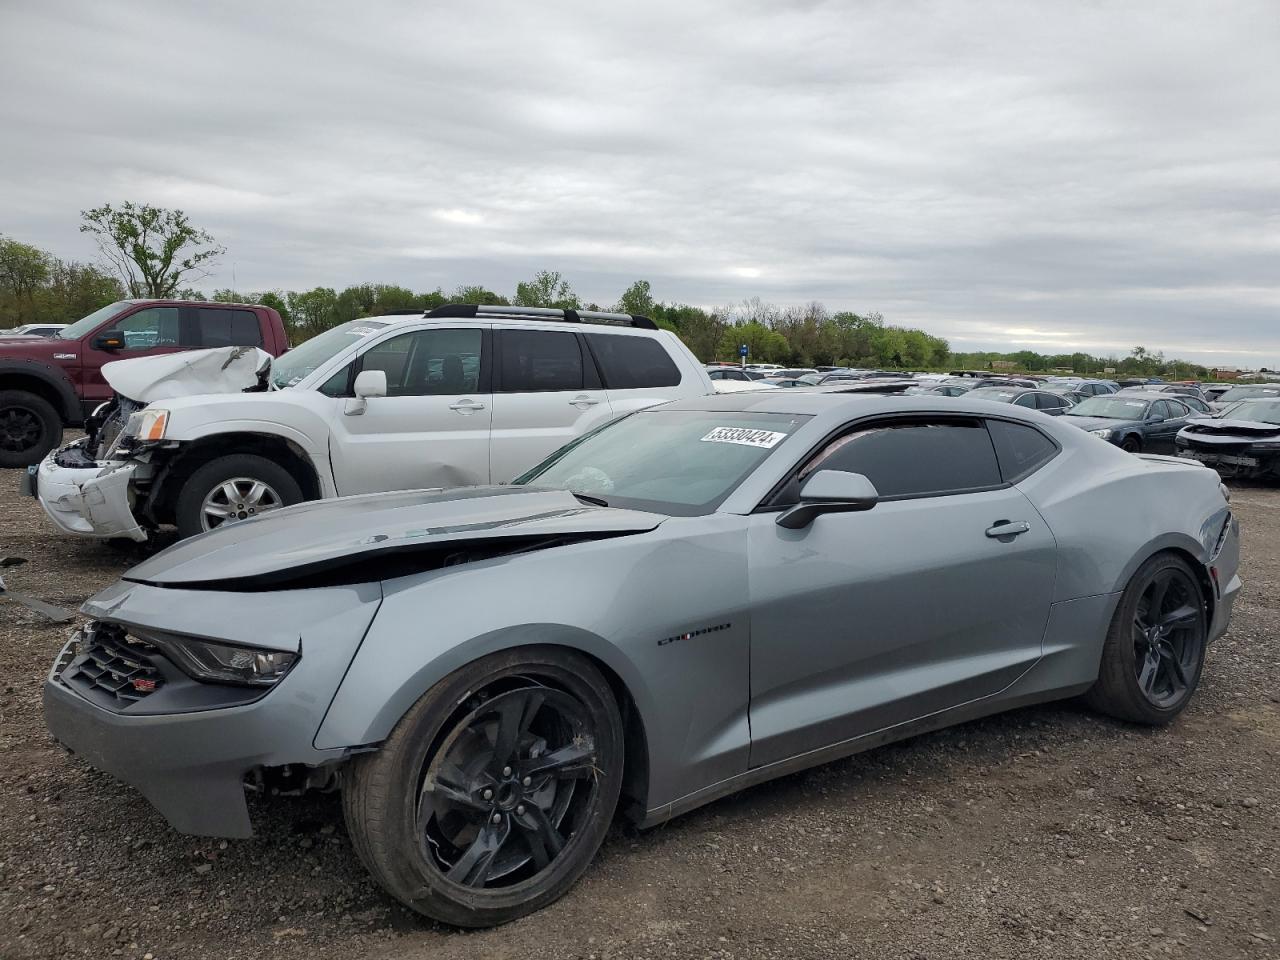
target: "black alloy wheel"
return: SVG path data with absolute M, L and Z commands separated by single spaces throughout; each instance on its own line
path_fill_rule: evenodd
M 1186 699 L 1204 652 L 1205 630 L 1205 614 L 1198 587 L 1186 572 L 1177 568 L 1166 568 L 1153 578 L 1141 595 L 1133 621 L 1134 659 L 1138 686 L 1144 697 L 1155 707 L 1166 709 Z
M 1132 576 L 1114 612 L 1102 650 L 1097 681 L 1085 695 L 1086 703 L 1103 712 L 1126 721 L 1154 725 L 1169 723 L 1190 702 L 1202 675 L 1209 634 L 1209 610 L 1202 585 L 1189 561 L 1183 555 L 1170 551 L 1151 556 Z
M 470 663 L 436 683 L 408 711 L 377 750 L 354 758 L 342 777 L 344 815 L 355 851 L 377 882 L 406 906 L 431 918 L 458 926 L 481 927 L 505 923 L 544 907 L 564 895 L 587 868 L 609 829 L 620 793 L 624 764 L 624 723 L 613 689 L 588 657 L 560 647 L 517 647 Z
M 568 839 L 579 829 L 598 792 L 596 746 L 585 710 L 572 696 L 528 678 L 518 678 L 518 686 L 487 698 L 483 692 L 467 705 L 471 708 L 456 720 L 424 772 L 417 810 L 417 827 L 422 854 L 448 881 L 472 888 L 507 886 L 535 876 L 559 855 Z
M 34 447 L 40 438 L 42 431 L 42 423 L 33 411 L 20 406 L 11 406 L 0 411 L 0 448 L 7 452 L 22 453 Z

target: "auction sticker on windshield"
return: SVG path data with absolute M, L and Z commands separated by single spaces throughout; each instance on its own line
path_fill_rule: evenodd
M 777 432 L 755 429 L 725 426 L 715 428 L 705 436 L 701 438 L 701 442 L 711 442 L 730 443 L 763 448 L 772 448 L 785 438 L 786 434 Z

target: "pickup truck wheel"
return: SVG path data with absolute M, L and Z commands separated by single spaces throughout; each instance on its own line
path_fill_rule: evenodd
M 184 538 L 215 529 L 225 524 L 255 517 L 275 509 L 301 502 L 305 498 L 296 479 L 282 466 L 267 458 L 250 454 L 233 454 L 215 459 L 197 469 L 186 481 L 177 498 L 175 517 L 180 537 Z
M 0 391 L 0 467 L 9 468 L 38 464 L 48 452 L 56 447 L 62 436 L 62 423 L 60 415 L 48 401 L 35 394 L 20 390 Z
M 586 869 L 607 834 L 619 796 L 624 762 L 623 724 L 615 698 L 603 675 L 581 655 L 560 648 L 530 647 L 497 653 L 464 667 L 437 683 L 410 709 L 377 751 L 356 756 L 342 777 L 344 815 L 355 851 L 375 879 L 406 906 L 433 919 L 466 928 L 504 924 L 561 898 Z

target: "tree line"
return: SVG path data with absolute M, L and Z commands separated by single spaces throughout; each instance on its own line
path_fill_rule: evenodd
M 919 329 L 890 324 L 877 312 L 831 311 L 819 302 L 782 308 L 756 297 L 713 308 L 657 300 L 647 280 L 636 280 L 610 305 L 584 301 L 560 272 L 545 270 L 518 284 L 509 296 L 483 286 L 461 285 L 449 292 L 439 288 L 424 292 L 393 284 L 367 283 L 342 288 L 320 287 L 305 291 L 268 290 L 255 292 L 218 289 L 207 295 L 195 286 L 224 251 L 208 233 L 192 226 L 184 212 L 125 202 L 82 211 L 81 231 L 94 237 L 102 253 L 103 266 L 63 261 L 38 248 L 0 235 L 0 329 L 38 321 L 67 323 L 121 297 L 176 298 L 265 304 L 279 311 L 295 344 L 349 320 L 396 311 L 423 310 L 453 302 L 606 310 L 649 316 L 661 327 L 674 331 L 701 361 L 736 361 L 744 344 L 750 360 L 794 366 L 834 365 L 922 370 L 954 367 L 1099 374 L 1109 368 L 1117 372 L 1205 378 L 1206 368 L 1138 347 L 1127 357 L 1097 357 L 1083 353 L 1049 355 L 1026 351 L 1007 353 L 952 353 L 948 341 Z

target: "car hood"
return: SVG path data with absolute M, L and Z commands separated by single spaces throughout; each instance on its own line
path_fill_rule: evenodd
M 192 395 L 241 392 L 257 385 L 262 374 L 269 370 L 272 358 L 267 352 L 255 347 L 233 346 L 140 357 L 109 362 L 102 366 L 102 375 L 115 392 L 139 403 L 147 403 Z
M 651 531 L 666 519 L 664 515 L 585 504 L 567 491 L 518 486 L 491 486 L 446 490 L 435 489 L 369 494 L 303 504 L 230 525 L 179 543 L 127 571 L 123 579 L 163 586 L 202 587 L 213 589 L 265 589 L 339 582 L 367 582 L 469 560 L 468 547 L 492 556 L 502 552 L 522 552 L 562 543 Z
M 1198 418 L 1190 421 L 1187 427 L 1183 429 L 1182 433 L 1192 437 L 1217 436 L 1229 436 L 1246 440 L 1263 439 L 1273 439 L 1280 431 L 1280 425 L 1259 421 L 1252 421 L 1244 419 L 1230 419 Z
M 1118 428 L 1140 424 L 1140 421 L 1128 421 L 1120 419 L 1082 416 L 1066 414 L 1061 417 L 1062 421 L 1086 430 L 1093 430 L 1105 428 Z

